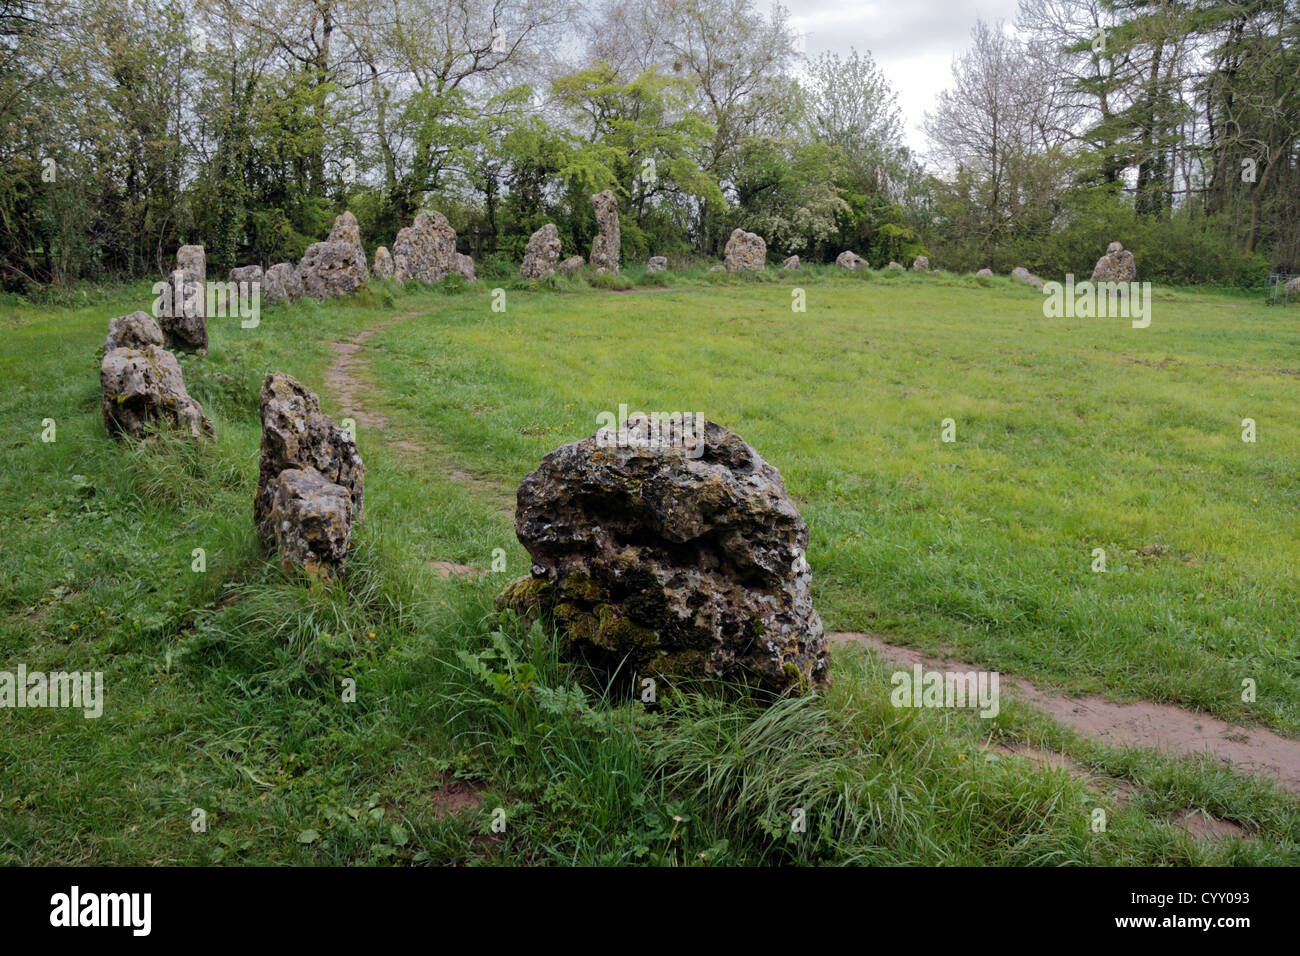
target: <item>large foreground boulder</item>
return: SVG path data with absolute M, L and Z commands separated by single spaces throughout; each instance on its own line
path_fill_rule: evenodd
M 1106 254 L 1097 261 L 1092 276 L 1092 281 L 1119 282 L 1126 283 L 1136 281 L 1136 266 L 1132 253 L 1124 249 L 1120 242 L 1112 242 L 1108 247 Z
M 394 278 L 400 281 L 416 280 L 428 284 L 440 283 L 449 272 L 455 270 L 456 244 L 456 234 L 444 215 L 436 211 L 418 213 L 412 225 L 400 230 L 393 245 Z
M 105 354 L 119 348 L 144 349 L 151 347 L 164 348 L 164 336 L 159 326 L 152 316 L 142 310 L 111 319 L 104 349 Z
M 597 234 L 593 241 L 589 262 L 597 274 L 611 273 L 615 274 L 619 273 L 621 253 L 621 234 L 616 197 L 612 191 L 606 190 L 591 197 L 598 230 Z
M 521 277 L 534 279 L 538 279 L 554 274 L 559 260 L 562 246 L 557 227 L 552 223 L 547 223 L 532 234 L 526 246 L 520 272 Z
M 102 418 L 109 436 L 126 435 L 135 438 L 142 438 L 153 428 L 176 429 L 195 439 L 213 435 L 213 427 L 200 405 L 187 392 L 177 358 L 165 349 L 152 344 L 143 348 L 119 347 L 106 352 L 101 363 L 100 377 Z
M 497 602 L 527 617 L 537 616 L 560 629 L 563 655 L 611 674 L 746 681 L 776 692 L 828 683 L 828 655 L 821 622 L 812 604 L 807 560 L 808 529 L 786 492 L 781 475 L 736 434 L 705 419 L 636 417 L 621 431 L 608 430 L 550 452 L 518 488 L 515 533 L 532 558 L 532 575 L 507 584 Z
M 368 275 L 365 265 L 363 252 L 358 265 L 357 248 L 347 241 L 327 241 L 315 243 L 308 247 L 298 267 L 298 275 L 302 284 L 303 294 L 319 301 L 347 294 L 355 290 L 365 283 Z
M 169 276 L 157 310 L 159 323 L 167 348 L 201 354 L 207 354 L 208 336 L 206 322 L 206 261 L 204 248 L 200 245 L 185 245 L 178 248 L 176 256 L 176 266 Z
M 282 541 L 321 543 L 322 550 L 311 552 L 314 559 L 310 564 L 297 546 L 280 557 L 291 559 L 314 572 L 324 569 L 332 574 L 342 569 L 336 524 L 340 520 L 346 530 L 362 516 L 364 504 L 364 466 L 352 436 L 320 411 L 318 396 L 290 376 L 275 371 L 265 378 L 259 395 L 262 429 L 258 485 L 254 501 L 254 516 L 261 541 L 268 550 L 277 550 Z M 292 476 L 292 487 L 281 491 L 281 476 L 285 471 L 317 472 L 322 482 L 316 482 L 309 476 Z M 295 515 L 316 522 L 318 526 L 285 528 L 281 524 Z M 339 504 L 333 486 L 341 486 L 349 500 L 346 514 Z M 283 498 L 277 511 L 277 494 Z M 328 522 L 324 515 L 328 504 Z M 341 537 L 346 541 L 350 530 Z M 326 526 L 336 530 L 321 531 Z
M 762 272 L 766 264 L 766 243 L 759 235 L 735 228 L 727 241 L 724 251 L 724 263 L 727 271 L 732 273 L 747 271 Z
M 272 265 L 263 276 L 262 294 L 266 301 L 280 303 L 293 303 L 303 296 L 303 285 L 297 269 L 293 264 L 285 262 Z
M 852 271 L 862 268 L 870 268 L 868 261 L 853 251 L 846 250 L 838 255 L 836 259 L 836 266 Z

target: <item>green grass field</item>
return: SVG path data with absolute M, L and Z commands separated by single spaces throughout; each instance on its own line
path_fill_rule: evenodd
M 865 631 L 1063 690 L 1172 704 L 1300 736 L 1300 547 L 1294 516 L 1300 503 L 1300 313 L 1237 297 L 1157 288 L 1149 329 L 1118 319 L 1044 319 L 1040 294 L 1008 279 L 847 273 L 818 269 L 752 279 L 706 274 L 532 283 L 487 278 L 470 287 L 410 289 L 386 283 L 343 302 L 265 308 L 259 328 L 211 319 L 211 355 L 182 361 L 189 389 L 217 424 L 211 445 L 114 443 L 103 434 L 96 357 L 111 317 L 151 303 L 144 284 L 72 308 L 1 304 L 0 668 L 104 671 L 106 713 L 0 710 L 0 863 L 718 863 L 1119 864 L 1300 863 L 1300 800 L 1269 782 L 1205 760 L 1113 749 L 1079 737 L 1015 702 L 990 722 L 964 712 L 893 709 L 889 665 L 866 650 L 836 650 L 829 694 L 765 706 L 700 690 L 655 711 L 582 688 L 554 657 L 551 636 L 492 611 L 495 592 L 529 568 L 508 514 L 516 485 L 550 449 L 593 433 L 600 411 L 698 411 L 736 431 L 779 469 L 810 527 L 814 593 L 827 629 Z M 250 514 L 258 450 L 257 389 L 267 370 L 286 370 L 320 392 L 326 412 L 345 418 L 327 374 L 339 343 L 373 329 L 358 355 L 367 499 L 345 578 L 327 589 L 287 577 L 259 551 Z M 1133 794 L 1129 799 L 994 749 L 999 742 L 1048 748 Z M 1245 828 L 1246 839 L 1195 840 L 1170 819 L 1197 808 Z M 438 561 L 483 569 L 475 578 L 442 577 Z M 791 808 L 806 810 L 807 833 L 790 832 Z M 1092 832 L 1089 813 L 1107 808 L 1107 831 Z M 1258 441 L 1242 442 L 1242 419 L 1256 421 Z M 791 311 L 793 287 L 805 291 L 807 312 Z M 1093 573 L 1094 548 L 1106 549 L 1106 574 Z M 496 548 L 506 551 L 506 573 L 490 573 Z M 1254 680 L 1258 699 L 1242 702 L 1242 680 Z M 55 420 L 57 441 L 40 440 L 45 419 Z M 206 571 L 191 570 L 194 548 L 205 550 Z M 495 287 L 505 288 L 505 312 L 492 311 Z M 941 441 L 943 420 L 953 419 L 956 442 Z

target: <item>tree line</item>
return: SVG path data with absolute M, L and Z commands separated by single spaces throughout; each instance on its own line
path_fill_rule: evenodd
M 157 275 L 180 243 L 202 243 L 213 269 L 296 260 L 345 207 L 355 212 L 371 252 L 426 207 L 443 211 L 461 236 L 460 248 L 482 261 L 517 261 L 531 232 L 554 221 L 568 249 L 586 249 L 596 229 L 589 196 L 608 187 L 619 197 L 625 259 L 716 257 L 733 227 L 760 233 L 774 254 L 826 261 L 851 248 L 878 265 L 927 253 L 941 268 L 1083 273 L 1113 238 L 1137 252 L 1145 278 L 1255 285 L 1271 271 L 1300 272 L 1300 7 L 1292 0 L 1023 0 L 1014 26 L 978 22 L 945 90 L 925 117 L 926 151 L 908 149 L 894 90 L 867 50 L 805 56 L 787 10 L 747 0 L 191 0 L 0 0 L 0 287 L 18 294 L 85 281 Z

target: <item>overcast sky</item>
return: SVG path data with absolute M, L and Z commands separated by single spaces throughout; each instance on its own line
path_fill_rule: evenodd
M 923 152 L 926 144 L 920 125 L 925 111 L 931 109 L 935 97 L 950 84 L 952 59 L 968 46 L 971 28 L 979 17 L 993 23 L 1001 19 L 1010 24 L 1014 19 L 1018 0 L 781 0 L 789 11 L 795 29 L 806 35 L 806 51 L 810 56 L 827 50 L 843 54 L 851 47 L 870 52 L 896 91 L 909 145 Z

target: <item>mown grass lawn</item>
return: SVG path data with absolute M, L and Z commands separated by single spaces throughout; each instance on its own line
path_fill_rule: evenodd
M 507 512 L 516 483 L 554 446 L 592 433 L 600 411 L 698 411 L 738 432 L 780 470 L 810 526 L 815 597 L 829 630 L 867 630 L 1066 689 L 1169 702 L 1300 734 L 1296 448 L 1300 448 L 1298 314 L 1237 297 L 1158 290 L 1149 329 L 1118 319 L 1043 319 L 1039 295 L 1020 285 L 943 276 L 859 277 L 813 270 L 758 282 L 697 274 L 615 293 L 575 283 L 486 280 L 454 294 L 385 286 L 346 302 L 265 310 L 257 330 L 213 319 L 211 356 L 183 361 L 188 385 L 218 425 L 213 446 L 122 446 L 106 439 L 99 419 L 97 357 L 109 317 L 150 303 L 144 285 L 79 308 L 0 307 L 4 463 L 0 470 L 0 668 L 104 670 L 110 703 L 99 721 L 64 712 L 0 711 L 0 862 L 832 862 L 1023 863 L 1296 862 L 1300 816 L 1294 797 L 1213 764 L 1114 751 L 1083 741 L 1014 704 L 990 723 L 960 713 L 898 712 L 888 705 L 890 667 L 861 651 L 838 654 L 831 694 L 770 709 L 688 695 L 659 713 L 582 691 L 551 655 L 547 636 L 496 616 L 490 601 L 505 579 L 528 571 Z M 256 389 L 266 370 L 283 369 L 322 391 L 327 412 L 344 413 L 323 385 L 335 343 L 370 328 L 367 410 L 388 420 L 357 435 L 368 468 L 366 515 L 344 583 L 317 590 L 285 577 L 259 554 L 250 518 L 258 439 Z M 992 740 L 1032 740 L 1136 787 L 1132 802 L 1112 805 L 1077 779 L 983 752 Z M 1247 841 L 1198 842 L 1166 824 L 1170 813 L 1195 806 L 1238 822 L 1255 835 Z M 439 815 L 438 785 L 458 777 L 483 791 L 477 810 Z M 508 572 L 444 580 L 433 561 L 488 567 L 503 548 Z M 1106 834 L 1091 833 L 1088 813 L 1101 799 L 1112 815 Z M 506 673 L 511 691 L 491 690 L 477 672 Z M 808 811 L 808 833 L 790 832 L 791 807 Z M 1245 417 L 1257 422 L 1258 442 L 1240 440 Z M 807 312 L 791 311 L 794 285 L 806 292 Z M 510 821 L 502 834 L 488 828 L 495 807 Z M 44 419 L 56 420 L 57 442 L 40 441 Z M 1106 574 L 1093 573 L 1094 548 L 1106 549 Z M 207 813 L 207 833 L 192 832 L 193 809 Z M 344 679 L 357 681 L 357 702 L 342 702 Z M 193 549 L 205 549 L 206 572 L 191 571 Z M 505 288 L 505 312 L 492 311 L 494 287 Z M 956 442 L 941 441 L 942 420 L 953 419 Z M 1256 682 L 1256 702 L 1241 701 L 1245 678 Z

